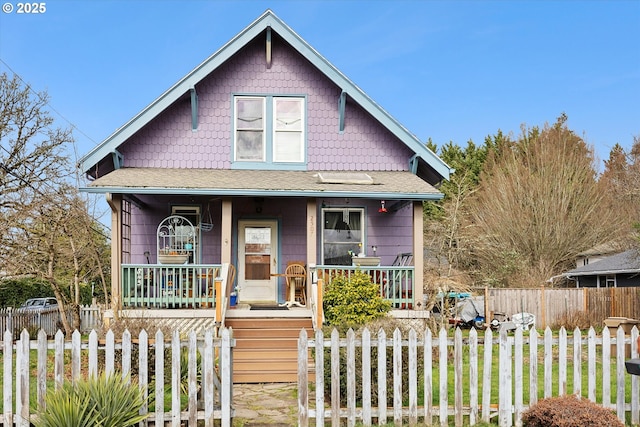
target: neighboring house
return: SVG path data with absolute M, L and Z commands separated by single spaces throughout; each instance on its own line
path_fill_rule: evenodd
M 640 286 L 640 255 L 637 249 L 631 249 L 624 252 L 602 258 L 562 274 L 567 279 L 575 281 L 577 287 L 596 287 L 600 288 Z
M 576 258 L 576 268 L 584 266 L 620 252 L 619 246 L 611 243 L 606 243 L 594 247 L 578 254 Z
M 422 310 L 423 258 L 410 255 L 423 253 L 423 201 L 440 199 L 442 195 L 434 186 L 449 177 L 450 168 L 430 150 L 269 10 L 84 157 L 80 166 L 92 182 L 83 191 L 105 194 L 112 211 L 112 310 L 129 310 L 126 316 L 134 316 L 135 308 L 144 308 L 143 317 L 213 320 L 216 307 L 234 319 L 260 316 L 260 309 L 282 304 L 294 305 L 296 316 L 316 320 L 318 312 L 316 277 L 327 279 L 338 271 L 350 272 L 360 265 L 380 286 L 381 294 L 400 309 Z M 295 282 L 303 298 L 292 296 L 284 270 L 292 261 L 304 265 L 306 278 Z M 227 295 L 237 289 L 238 309 L 228 310 L 215 297 Z M 225 282 L 219 295 L 213 294 L 213 277 L 221 276 Z M 265 316 L 274 317 L 274 310 L 264 311 Z M 351 259 L 360 252 L 367 257 Z

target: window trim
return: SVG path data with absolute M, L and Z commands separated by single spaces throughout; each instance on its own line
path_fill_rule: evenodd
M 280 169 L 299 170 L 306 170 L 307 160 L 307 144 L 308 140 L 307 117 L 307 96 L 299 94 L 252 94 L 238 93 L 232 95 L 231 99 L 232 107 L 232 143 L 231 158 L 232 168 L 237 169 L 249 169 L 276 170 Z M 237 104 L 236 100 L 242 98 L 261 98 L 263 101 L 264 121 L 263 134 L 263 161 L 249 160 L 237 160 Z M 302 105 L 301 108 L 301 159 L 298 161 L 274 161 L 276 125 L 275 127 L 275 107 L 276 99 L 289 98 L 299 99 Z

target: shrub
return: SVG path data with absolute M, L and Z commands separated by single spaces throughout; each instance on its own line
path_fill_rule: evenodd
M 560 316 L 554 324 L 550 325 L 552 329 L 559 329 L 563 327 L 568 331 L 572 331 L 576 328 L 583 330 L 587 329 L 595 325 L 596 322 L 593 321 L 592 317 L 589 312 L 583 311 L 576 310 L 567 312 Z
M 599 427 L 603 426 L 616 427 L 624 427 L 624 424 L 619 421 L 614 412 L 594 403 L 587 399 L 581 399 L 575 396 L 563 396 L 551 398 L 543 399 L 523 413 L 523 426 L 528 427 Z
M 142 392 L 137 385 L 128 384 L 127 379 L 118 374 L 104 375 L 86 380 L 79 380 L 74 383 L 66 381 L 60 389 L 47 395 L 45 399 L 46 406 L 38 414 L 33 424 L 37 427 L 79 427 L 90 426 L 113 427 L 125 427 L 135 425 L 147 418 L 148 414 L 140 415 L 139 411 L 146 402 Z
M 338 275 L 330 282 L 323 297 L 323 303 L 325 318 L 328 325 L 339 326 L 346 328 L 365 324 L 370 321 L 384 316 L 391 308 L 391 303 L 380 296 L 378 285 L 372 282 L 370 276 L 359 270 L 357 270 L 348 277 L 344 275 Z

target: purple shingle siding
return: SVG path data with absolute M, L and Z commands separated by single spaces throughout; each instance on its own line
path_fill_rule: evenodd
M 162 113 L 119 148 L 125 159 L 125 167 L 199 168 L 231 169 L 232 129 L 232 94 L 298 94 L 307 96 L 307 170 L 378 170 L 401 171 L 408 169 L 408 159 L 412 154 L 410 149 L 351 100 L 347 102 L 344 134 L 340 133 L 338 127 L 338 106 L 339 88 L 280 38 L 275 36 L 273 46 L 273 59 L 271 69 L 266 68 L 263 37 L 258 37 L 196 86 L 199 105 L 199 124 L 196 133 L 191 130 L 191 106 L 188 93 Z

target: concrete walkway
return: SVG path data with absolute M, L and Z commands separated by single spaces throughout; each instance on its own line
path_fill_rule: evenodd
M 297 396 L 297 383 L 268 383 L 266 384 L 233 384 L 233 399 L 235 411 L 235 416 L 233 422 L 233 427 L 244 427 L 275 426 L 288 427 L 297 425 L 297 411 L 298 407 Z

